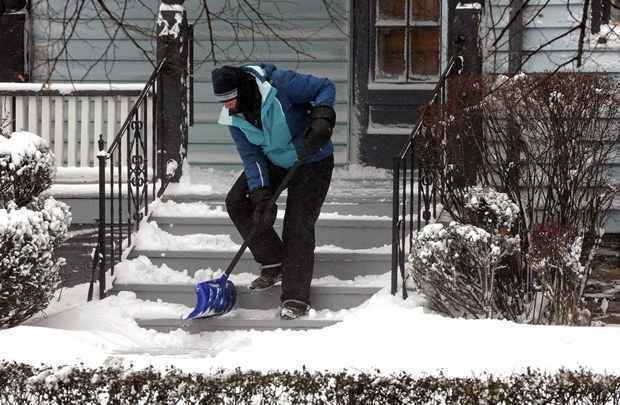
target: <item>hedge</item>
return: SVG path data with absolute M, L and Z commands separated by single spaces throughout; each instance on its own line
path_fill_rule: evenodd
M 584 369 L 576 371 L 562 370 L 552 374 L 531 370 L 505 377 L 497 377 L 487 373 L 479 376 L 453 378 L 443 375 L 415 376 L 405 373 L 384 375 L 377 371 L 369 373 L 329 372 L 310 372 L 304 369 L 292 372 L 220 371 L 210 374 L 189 374 L 172 367 L 162 371 L 151 368 L 139 370 L 114 366 L 93 369 L 82 367 L 36 367 L 16 362 L 0 362 L 0 404 L 196 404 L 311 404 L 315 405 L 340 404 L 519 404 L 620 404 L 620 376 L 597 374 Z

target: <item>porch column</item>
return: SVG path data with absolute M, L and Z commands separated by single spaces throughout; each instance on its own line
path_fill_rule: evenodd
M 187 76 L 187 37 L 189 33 L 186 12 L 183 6 L 184 0 L 161 0 L 157 24 L 157 64 L 164 58 L 167 58 L 158 83 L 158 142 L 158 177 L 170 177 L 172 182 L 178 182 L 182 173 L 182 162 L 186 155 L 185 149 L 187 133 L 187 88 L 186 84 Z
M 463 67 L 460 79 L 456 76 L 454 80 L 468 80 L 468 77 L 480 76 L 482 72 L 482 52 L 480 47 L 479 32 L 482 8 L 482 4 L 477 1 L 459 1 L 454 7 L 453 21 L 449 29 L 449 56 L 463 56 Z M 481 158 L 473 138 L 466 136 L 455 140 L 455 134 L 448 134 L 451 142 L 463 142 L 462 152 L 463 156 L 455 156 L 456 162 L 462 159 L 463 169 L 461 180 L 463 186 L 476 184 L 476 172 Z M 473 92 L 465 94 L 454 94 L 450 89 L 450 81 L 448 81 L 448 97 L 457 97 L 463 99 L 477 97 Z M 478 130 L 471 136 L 482 137 L 482 119 L 474 118 L 477 122 L 475 126 Z

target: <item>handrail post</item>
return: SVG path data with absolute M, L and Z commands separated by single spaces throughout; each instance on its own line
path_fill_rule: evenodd
M 392 199 L 393 211 L 392 234 L 392 246 L 391 279 L 391 294 L 395 295 L 397 291 L 398 280 L 399 234 L 399 207 L 400 161 L 400 157 L 393 157 L 393 195 Z
M 102 299 L 105 297 L 106 285 L 106 254 L 105 231 L 105 210 L 106 206 L 105 183 L 105 179 L 106 161 L 108 156 L 104 149 L 104 144 L 103 135 L 100 135 L 98 142 L 98 146 L 99 152 L 97 157 L 99 164 L 99 215 L 98 238 L 98 248 L 95 253 L 100 256 L 96 258 L 98 265 L 99 287 L 99 298 Z

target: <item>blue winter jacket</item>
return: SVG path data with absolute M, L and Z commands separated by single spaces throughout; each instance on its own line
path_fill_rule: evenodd
M 226 107 L 222 108 L 218 123 L 228 126 L 242 160 L 248 184 L 250 190 L 270 186 L 267 159 L 277 166 L 289 169 L 295 162 L 304 145 L 304 133 L 310 122 L 310 111 L 312 106 L 321 105 L 333 106 L 335 99 L 335 86 L 329 79 L 300 74 L 290 70 L 281 70 L 269 63 L 259 65 L 248 65 L 241 67 L 253 75 L 256 79 L 262 98 L 261 112 L 262 130 L 245 120 L 242 114 L 230 114 Z M 333 154 L 333 143 L 329 141 L 315 153 L 306 157 L 305 163 L 316 162 Z

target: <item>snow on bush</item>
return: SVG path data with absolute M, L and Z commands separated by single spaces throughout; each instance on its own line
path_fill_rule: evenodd
M 28 203 L 36 196 L 51 186 L 55 172 L 54 157 L 47 142 L 38 136 L 28 132 L 14 132 L 10 137 L 0 136 L 0 204 L 5 204 L 12 199 L 19 207 Z
M 7 208 L 0 209 L 0 328 L 15 326 L 46 307 L 52 298 L 60 281 L 59 269 L 64 263 L 64 259 L 52 257 L 53 252 L 65 238 L 71 218 L 68 206 L 51 198 L 43 200 L 36 199 L 26 207 L 18 207 L 13 203 L 9 203 Z
M 552 373 L 531 369 L 505 376 L 486 373 L 465 377 L 449 377 L 440 372 L 435 375 L 419 375 L 403 372 L 396 373 L 366 372 L 361 370 L 333 372 L 327 371 L 313 371 L 303 368 L 294 371 L 214 370 L 208 374 L 186 373 L 172 366 L 160 371 L 152 367 L 140 369 L 115 364 L 93 368 L 78 366 L 36 366 L 20 363 L 0 362 L 0 380 L 3 384 L 0 390 L 0 403 L 49 405 L 66 404 L 201 404 L 205 405 L 306 404 L 320 405 L 357 404 L 542 404 L 580 405 L 585 404 L 620 404 L 620 377 L 612 374 L 598 374 L 585 369 L 573 370 L 561 369 Z
M 505 252 L 494 242 L 491 234 L 479 227 L 452 222 L 447 226 L 440 224 L 429 224 L 414 236 L 412 252 L 409 257 L 411 275 L 415 283 L 425 294 L 432 309 L 453 317 L 479 318 L 502 317 L 501 312 L 495 304 L 494 288 L 495 274 L 502 269 L 501 260 Z
M 53 258 L 53 252 L 65 239 L 71 220 L 71 214 L 67 205 L 51 197 L 45 198 L 38 197 L 39 193 L 50 186 L 55 169 L 53 156 L 46 141 L 34 134 L 26 132 L 15 132 L 8 138 L 0 135 L 0 252 L 0 328 L 15 326 L 46 307 L 52 298 L 60 281 L 60 268 L 64 263 L 64 259 Z
M 519 252 L 520 238 L 515 235 L 514 227 L 517 223 L 519 210 L 506 194 L 498 192 L 490 188 L 469 187 L 464 194 L 463 218 L 470 223 L 451 222 L 446 228 L 441 224 L 429 224 L 414 236 L 413 247 L 409 259 L 411 275 L 416 284 L 426 295 L 432 308 L 445 314 L 455 317 L 482 318 L 502 318 L 515 319 L 519 311 L 514 311 L 512 303 L 516 301 L 505 285 L 498 286 L 498 280 L 510 279 L 504 273 L 512 271 L 511 259 Z
M 495 235 L 507 235 L 513 232 L 514 228 L 518 222 L 519 216 L 519 207 L 505 193 L 501 193 L 489 187 L 474 186 L 467 189 L 465 193 L 464 216 L 464 222 L 479 226 Z

